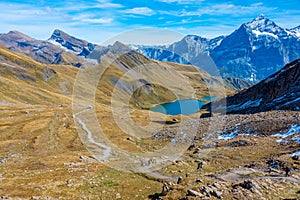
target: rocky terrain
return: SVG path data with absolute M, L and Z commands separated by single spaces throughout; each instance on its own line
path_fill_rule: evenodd
M 298 123 L 299 112 L 283 111 L 274 111 L 251 115 L 234 115 L 220 116 L 206 119 L 186 120 L 181 124 L 169 125 L 157 132 L 158 136 L 153 137 L 138 143 L 142 148 L 146 143 L 148 148 L 157 148 L 160 144 L 169 143 L 175 135 L 171 134 L 179 128 L 185 131 L 197 130 L 196 137 L 191 138 L 191 146 L 182 157 L 158 171 L 164 175 L 161 179 L 155 173 L 154 177 L 150 174 L 137 174 L 115 170 L 96 161 L 79 140 L 70 111 L 69 107 L 41 106 L 22 107 L 2 106 L 0 122 L 1 126 L 0 170 L 1 176 L 0 196 L 4 198 L 45 199 L 79 199 L 83 198 L 98 199 L 233 199 L 295 199 L 299 198 L 300 169 L 299 157 L 291 155 L 299 150 L 299 145 L 291 138 L 299 136 L 299 131 L 289 137 L 290 143 L 280 143 L 276 141 L 282 137 L 272 135 L 289 132 L 292 126 Z M 138 145 L 116 131 L 112 134 L 118 134 L 123 144 L 128 147 Z M 220 127 L 218 134 L 206 131 L 210 123 Z M 96 112 L 100 119 L 105 119 L 105 123 L 110 124 L 111 118 L 102 112 Z M 285 177 L 285 165 L 293 168 L 289 177 Z M 225 136 L 238 129 L 241 132 L 230 138 Z M 182 177 L 181 181 L 177 182 L 178 177 Z M 134 115 L 135 120 L 140 116 Z M 202 167 L 197 169 L 202 162 Z M 109 131 L 112 127 L 106 127 Z M 208 137 L 211 133 L 214 137 Z
M 299 112 L 291 111 L 272 111 L 249 115 L 234 115 L 218 116 L 205 119 L 186 121 L 179 125 L 173 125 L 165 128 L 157 132 L 153 140 L 161 142 L 170 142 L 177 137 L 175 133 L 179 130 L 188 134 L 189 131 L 197 131 L 196 137 L 191 138 L 191 145 L 188 150 L 182 158 L 166 168 L 159 170 L 163 173 L 175 177 L 183 177 L 179 184 L 167 183 L 162 193 L 153 194 L 152 199 L 272 199 L 276 198 L 285 199 L 295 199 L 299 198 L 300 168 L 299 157 L 293 155 L 299 154 L 299 142 L 293 138 L 299 138 L 300 129 L 294 130 L 294 126 L 299 126 Z M 285 177 L 285 166 L 294 168 L 289 177 Z M 284 137 L 285 133 L 289 133 L 293 130 L 283 143 L 276 139 Z M 214 133 L 208 126 L 213 126 Z M 276 133 L 282 133 L 282 135 L 276 135 Z

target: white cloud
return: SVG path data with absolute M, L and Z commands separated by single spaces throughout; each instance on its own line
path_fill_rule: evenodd
M 17 4 L 9 3 L 11 4 L 4 3 L 0 3 L 0 11 L 1 9 L 0 18 L 2 19 L 0 24 L 4 24 L 5 23 L 10 25 L 17 24 L 19 24 L 18 25 L 22 23 L 27 24 L 33 24 L 37 22 L 42 20 L 47 21 L 51 18 L 55 18 L 57 21 L 59 17 L 56 15 L 52 16 L 51 14 L 55 11 L 48 7 L 35 7 L 24 4 Z
M 88 7 L 90 8 L 120 8 L 124 7 L 120 4 L 109 3 L 105 3 L 103 4 L 97 4 L 93 6 Z
M 89 14 L 81 14 L 83 15 L 79 15 L 72 18 L 72 20 L 73 20 L 85 23 L 100 24 L 109 24 L 113 22 L 113 18 L 108 18 L 102 17 L 104 18 L 98 18 L 93 16 Z
M 147 7 L 135 7 L 137 8 L 128 9 L 122 12 L 126 13 L 131 14 L 141 15 L 150 16 L 155 14 L 155 11 Z
M 111 1 L 103 0 L 98 0 L 99 4 L 97 4 L 94 6 L 92 7 L 97 8 L 122 8 L 123 6 L 124 5 L 113 3 L 109 2 Z
M 204 1 L 205 0 L 158 0 L 158 1 L 166 3 L 170 3 L 185 4 L 189 4 L 200 3 Z
M 113 22 L 113 18 L 86 18 L 80 21 L 88 23 L 101 24 L 108 24 Z
M 223 4 L 217 4 L 210 6 L 203 7 L 201 8 L 196 11 L 187 11 L 183 10 L 179 15 L 180 16 L 201 16 L 205 14 L 214 15 L 222 15 L 226 14 L 234 16 L 238 16 L 260 12 L 261 13 L 270 11 L 275 9 L 276 8 L 266 7 L 261 4 L 263 3 L 257 3 L 246 6 L 237 5 L 230 3 L 225 3 Z
M 83 3 L 85 4 L 78 2 L 80 3 L 74 4 L 75 3 L 71 4 L 70 2 L 66 2 L 64 6 L 57 8 L 57 10 L 62 11 L 82 11 L 88 9 L 116 9 L 124 7 L 123 5 L 115 3 L 110 2 L 112 1 L 104 0 L 98 0 L 97 2 Z

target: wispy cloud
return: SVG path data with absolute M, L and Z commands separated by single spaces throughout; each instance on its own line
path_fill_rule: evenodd
M 72 18 L 72 20 L 77 21 L 84 23 L 101 24 L 109 24 L 113 22 L 113 18 L 108 18 L 102 17 L 104 18 L 98 18 L 91 15 L 85 14 L 77 16 L 76 16 Z
M 170 3 L 185 4 L 191 4 L 198 3 L 198 4 L 204 1 L 205 0 L 158 0 L 158 1 L 166 3 Z
M 123 6 L 123 5 L 115 3 L 109 2 L 111 1 L 103 0 L 98 0 L 99 3 L 94 6 L 94 8 L 122 8 Z
M 155 11 L 147 7 L 135 7 L 137 8 L 127 9 L 122 12 L 126 13 L 131 14 L 141 15 L 150 16 L 155 14 Z
M 44 20 L 49 18 L 52 17 L 48 14 L 53 11 L 51 8 L 47 7 L 35 7 L 24 4 L 15 4 L 11 3 L 11 4 L 0 3 L 0 5 L 1 13 L 0 11 L 1 22 L 5 22 L 13 24 L 14 23 L 24 23 L 25 20 L 28 23 L 33 23 L 42 19 Z M 53 16 L 56 17 L 58 16 Z
M 238 16 L 250 14 L 259 12 L 263 13 L 264 12 L 268 12 L 275 9 L 276 8 L 262 6 L 262 3 L 257 3 L 246 6 L 237 5 L 230 3 L 227 3 L 223 4 L 217 4 L 200 8 L 196 11 L 190 11 L 182 10 L 179 15 L 180 16 L 201 16 L 206 14 L 209 15 L 225 15 Z
M 109 1 L 105 0 L 98 0 L 97 2 L 87 3 L 81 4 L 83 3 L 79 3 L 72 5 L 71 6 L 68 2 L 65 6 L 61 7 L 57 8 L 62 11 L 80 11 L 88 9 L 114 9 L 121 8 L 125 7 L 121 4 L 113 3 Z

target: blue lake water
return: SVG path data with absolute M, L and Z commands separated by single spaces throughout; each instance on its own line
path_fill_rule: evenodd
M 158 112 L 169 115 L 176 115 L 180 114 L 187 115 L 195 113 L 199 111 L 205 103 L 205 101 L 212 101 L 216 99 L 218 97 L 213 96 L 211 97 L 203 97 L 200 102 L 200 100 L 191 99 L 181 100 L 177 100 L 173 102 L 156 105 L 155 107 L 149 109 L 152 111 L 157 112 Z

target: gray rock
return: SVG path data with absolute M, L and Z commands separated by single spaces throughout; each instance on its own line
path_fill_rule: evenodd
M 198 197 L 196 196 L 201 197 L 205 196 L 201 193 L 191 189 L 190 189 L 186 192 L 188 192 L 187 196 L 193 196 Z
M 252 180 L 246 180 L 242 183 L 240 183 L 240 186 L 244 188 L 245 189 L 249 190 L 253 188 L 260 189 L 261 189 L 259 185 L 258 185 L 256 181 Z
M 196 183 L 202 183 L 203 181 L 204 180 L 198 179 L 196 179 Z
M 209 196 L 212 195 L 210 194 L 214 192 L 213 191 L 210 187 L 204 186 L 202 186 L 200 189 L 201 193 L 206 194 L 204 195 Z
M 214 191 L 210 194 L 220 199 L 222 198 L 223 191 L 222 193 L 222 191 L 212 190 Z

